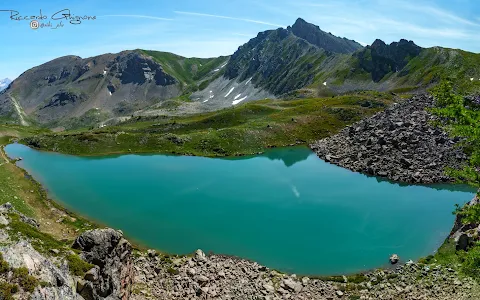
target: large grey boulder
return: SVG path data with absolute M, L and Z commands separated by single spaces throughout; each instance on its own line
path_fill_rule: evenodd
M 118 299 L 128 299 L 130 295 L 133 278 L 133 265 L 131 253 L 132 248 L 129 242 L 123 238 L 121 232 L 111 229 L 96 229 L 85 232 L 76 239 L 72 247 L 82 251 L 81 256 L 84 260 L 99 267 L 94 276 L 89 276 L 85 279 L 90 279 L 94 281 L 86 281 L 82 280 L 77 283 L 77 291 L 81 296 L 87 300 L 92 299 L 107 299 L 111 300 Z

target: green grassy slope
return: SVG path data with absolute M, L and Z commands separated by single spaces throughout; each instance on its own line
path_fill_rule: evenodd
M 157 62 L 161 64 L 166 72 L 179 80 L 182 84 L 187 85 L 193 84 L 201 80 L 207 79 L 210 73 L 228 60 L 228 56 L 222 56 L 214 58 L 186 58 L 172 53 L 156 51 L 140 50 L 142 53 L 152 57 Z
M 436 84 L 443 78 L 449 77 L 457 87 L 458 92 L 466 93 L 480 92 L 480 54 L 473 53 L 457 49 L 453 49 L 437 47 L 423 49 L 418 56 L 411 58 L 406 58 L 408 62 L 404 68 L 400 70 L 394 70 L 386 74 L 379 82 L 373 83 L 371 74 L 360 67 L 360 59 L 365 60 L 371 59 L 369 49 L 361 50 L 363 56 L 355 55 L 347 57 L 340 61 L 332 68 L 319 72 L 310 87 L 315 88 L 321 86 L 324 81 L 328 81 L 333 89 L 339 88 L 347 82 L 356 86 L 360 89 L 378 89 L 402 92 L 412 90 L 428 88 Z M 473 81 L 469 80 L 474 77 Z
M 93 155 L 134 152 L 153 153 L 171 153 L 207 156 L 225 156 L 251 154 L 260 152 L 267 148 L 297 144 L 305 144 L 335 133 L 345 126 L 380 110 L 387 104 L 393 101 L 392 95 L 373 92 L 363 92 L 357 94 L 327 98 L 316 98 L 286 101 L 278 100 L 263 100 L 249 103 L 215 112 L 179 117 L 168 117 L 136 118 L 116 126 L 85 132 L 67 132 L 59 134 L 48 134 L 25 138 L 22 142 L 30 146 L 46 150 L 81 155 Z

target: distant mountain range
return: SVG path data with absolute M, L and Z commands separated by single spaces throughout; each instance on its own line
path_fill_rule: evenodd
M 5 78 L 5 79 L 0 80 L 0 91 L 1 91 L 7 88 L 10 83 L 12 82 L 9 78 Z
M 140 114 L 145 111 L 166 114 L 165 106 L 181 114 L 181 108 L 187 106 L 189 112 L 220 109 L 244 102 L 267 98 L 294 97 L 305 94 L 316 96 L 332 95 L 357 90 L 371 90 L 400 92 L 424 90 L 445 76 L 452 78 L 460 88 L 480 90 L 480 55 L 460 50 L 437 47 L 423 49 L 411 41 L 403 40 L 389 44 L 377 39 L 372 45 L 364 47 L 355 41 L 335 36 L 300 18 L 291 26 L 262 32 L 240 47 L 231 56 L 205 59 L 183 57 L 169 53 L 155 51 L 135 50 L 83 59 L 75 56 L 62 57 L 26 71 L 14 81 L 12 85 L 0 94 L 0 118 L 17 122 L 41 123 L 50 127 L 62 126 L 68 123 L 72 126 L 92 124 L 111 118 Z

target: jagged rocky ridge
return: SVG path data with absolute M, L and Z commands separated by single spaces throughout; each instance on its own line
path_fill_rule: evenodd
M 333 34 L 322 31 L 319 27 L 313 24 L 307 22 L 301 18 L 298 18 L 292 26 L 288 26 L 287 30 L 291 31 L 295 36 L 299 37 L 320 48 L 330 52 L 337 53 L 341 53 L 345 54 L 352 53 L 364 47 L 354 40 L 350 40 L 346 38 L 341 38 L 333 35 Z
M 393 72 L 399 72 L 400 77 L 409 74 L 406 70 L 402 70 L 412 58 L 416 57 L 421 53 L 422 48 L 416 45 L 413 41 L 409 41 L 402 39 L 398 42 L 393 42 L 389 45 L 385 44 L 382 40 L 377 39 L 371 46 L 368 46 L 364 49 L 354 54 L 354 57 L 357 57 L 359 61 L 359 65 L 362 69 L 371 74 L 372 80 L 375 82 L 379 82 L 386 74 Z
M 329 162 L 354 171 L 387 178 L 391 180 L 412 183 L 425 183 L 446 182 L 453 181 L 444 172 L 446 167 L 458 168 L 467 160 L 466 156 L 461 149 L 455 146 L 458 140 L 449 138 L 448 134 L 442 130 L 433 126 L 430 122 L 436 119 L 425 109 L 434 106 L 434 100 L 431 96 L 419 95 L 399 104 L 395 104 L 384 111 L 378 113 L 371 117 L 358 122 L 344 129 L 336 135 L 319 141 L 310 145 L 319 157 Z

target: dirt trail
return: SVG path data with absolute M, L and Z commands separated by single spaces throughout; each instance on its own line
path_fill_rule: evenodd
M 4 164 L 9 164 L 10 162 L 6 156 L 4 152 L 4 148 L 2 145 L 0 148 L 0 155 L 5 161 L 5 163 L 1 163 L 0 166 Z
M 11 95 L 9 95 L 11 99 L 12 103 L 14 106 L 20 119 L 21 125 L 26 126 L 30 125 L 24 120 L 24 118 L 21 107 L 20 106 L 16 99 Z

